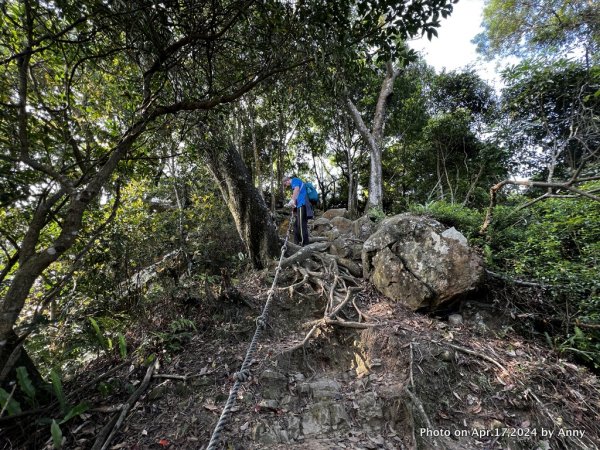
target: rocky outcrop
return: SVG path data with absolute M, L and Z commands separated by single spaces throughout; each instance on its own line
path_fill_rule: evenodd
M 342 217 L 346 218 L 350 215 L 349 214 L 347 210 L 343 208 L 338 208 L 340 209 L 330 209 L 324 212 L 322 216 L 324 218 L 330 220 L 334 218 L 335 217 Z
M 413 309 L 428 307 L 435 307 L 477 287 L 483 278 L 484 272 L 482 259 L 468 245 L 463 235 L 453 228 L 448 229 L 435 220 L 410 214 L 402 214 L 383 220 L 376 232 L 364 242 L 362 254 L 363 276 L 371 280 L 379 290 L 387 296 L 400 301 Z
M 367 263 L 367 269 L 364 275 L 371 280 L 378 290 L 390 298 L 398 300 L 405 304 L 414 310 L 418 309 L 432 300 L 435 296 L 435 292 L 413 274 L 402 261 L 403 260 L 388 247 L 385 247 L 376 252 L 370 263 Z
M 322 236 L 330 241 L 329 253 L 344 261 L 343 267 L 352 267 L 351 273 L 355 276 L 361 271 L 364 278 L 372 281 L 379 291 L 391 298 L 401 302 L 414 310 L 425 308 L 434 308 L 457 297 L 477 287 L 484 275 L 482 258 L 468 245 L 467 239 L 455 227 L 449 228 L 430 218 L 407 213 L 390 217 L 377 224 L 366 215 L 352 222 L 348 219 L 345 210 L 329 210 L 314 222 L 313 234 Z

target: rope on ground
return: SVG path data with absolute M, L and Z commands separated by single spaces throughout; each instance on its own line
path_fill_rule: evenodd
M 275 292 L 275 288 L 279 274 L 282 269 L 282 263 L 286 251 L 291 228 L 295 218 L 292 212 L 284 242 L 281 249 L 281 253 L 280 257 L 271 288 L 269 289 L 267 298 L 261 314 L 256 320 L 257 326 L 253 337 L 246 354 L 245 358 L 239 371 L 234 374 L 235 381 L 230 391 L 229 397 L 212 434 L 210 441 L 206 450 L 215 450 L 221 437 L 222 432 L 228 421 L 232 409 L 236 400 L 238 391 L 242 383 L 246 381 L 250 378 L 250 372 L 249 367 L 254 357 L 258 340 L 264 329 L 266 328 L 269 309 Z

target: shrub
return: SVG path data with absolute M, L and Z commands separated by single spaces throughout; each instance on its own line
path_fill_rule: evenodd
M 600 280 L 598 276 L 598 265 L 600 257 L 600 203 L 586 199 L 551 198 L 513 214 L 514 207 L 496 208 L 494 227 L 490 230 L 489 241 L 492 257 L 488 262 L 494 268 L 502 272 L 548 285 L 545 300 L 551 311 L 555 311 L 556 317 L 548 318 L 563 322 L 561 334 L 550 338 L 558 351 L 571 353 L 597 367 L 600 367 L 600 334 L 597 329 L 586 325 L 598 324 L 600 317 L 598 310 L 600 303 Z

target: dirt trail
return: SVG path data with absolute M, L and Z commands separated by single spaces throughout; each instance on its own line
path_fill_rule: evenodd
M 320 264 L 307 262 L 305 270 L 291 265 L 282 275 L 277 296 L 251 368 L 251 379 L 242 385 L 231 417 L 221 437 L 219 448 L 240 449 L 596 449 L 599 441 L 600 383 L 588 370 L 559 358 L 551 350 L 518 334 L 510 315 L 493 305 L 465 307 L 463 324 L 456 324 L 412 312 L 376 292 L 370 284 L 345 282 L 353 296 L 333 295 L 334 275 L 305 279 L 304 274 L 314 272 Z M 156 305 L 153 327 L 165 330 L 170 322 L 195 323 L 195 329 L 150 332 L 148 328 L 133 329 L 127 339 L 134 347 L 152 344 L 159 364 L 143 393 L 132 405 L 107 449 L 205 449 L 252 337 L 272 280 L 270 272 L 249 273 L 224 295 L 208 297 L 192 305 L 167 299 Z M 122 412 L 122 406 L 139 387 L 147 372 L 148 362 L 132 358 L 117 371 L 108 372 L 121 362 L 97 359 L 77 381 L 78 386 L 91 382 L 70 401 L 88 400 L 91 409 L 62 427 L 66 449 L 102 448 L 97 439 L 103 428 Z M 26 448 L 53 448 L 47 435 L 30 435 L 22 446 L 13 440 L 0 445 L 1 449 Z
M 500 312 L 487 313 L 487 325 L 478 310 L 454 328 L 446 322 L 408 311 L 363 285 L 353 308 L 344 311 L 346 322 L 359 322 L 358 309 L 373 327 L 359 329 L 333 324 L 318 328 L 303 347 L 298 348 L 314 320 L 322 318 L 327 302 L 317 286 L 305 285 L 292 293 L 282 289 L 273 307 L 266 333 L 259 344 L 251 380 L 241 387 L 232 416 L 221 438 L 221 448 L 248 449 L 427 449 L 434 448 L 459 449 L 594 449 L 599 438 L 597 419 L 600 410 L 598 379 L 583 368 L 557 358 L 550 350 L 526 340 L 512 329 L 509 320 L 500 320 Z M 161 367 L 150 388 L 128 416 L 126 425 L 117 435 L 110 448 L 145 449 L 158 448 L 205 449 L 255 329 L 255 322 L 265 298 L 269 280 L 255 274 L 239 284 L 246 302 L 215 305 L 209 310 L 195 309 L 199 321 L 206 323 L 176 356 L 161 358 Z M 91 425 L 107 418 L 95 414 L 88 419 Z M 187 381 L 167 377 L 189 375 Z M 106 397 L 106 404 L 117 403 Z

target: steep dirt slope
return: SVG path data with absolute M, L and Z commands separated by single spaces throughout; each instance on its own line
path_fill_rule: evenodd
M 325 251 L 337 241 L 293 249 L 278 277 L 264 331 L 256 342 L 256 352 L 250 365 L 250 379 L 241 385 L 228 421 L 219 433 L 217 448 L 246 449 L 595 449 L 600 441 L 600 382 L 590 371 L 557 357 L 553 351 L 517 332 L 521 327 L 507 306 L 475 294 L 461 304 L 461 317 L 438 318 L 412 312 L 381 294 L 361 278 L 355 262 Z M 171 280 L 171 287 L 160 286 L 165 295 L 147 302 L 126 338 L 130 350 L 127 361 L 99 357 L 65 388 L 68 404 L 89 403 L 88 411 L 62 424 L 63 449 L 204 449 L 209 442 L 256 331 L 276 271 L 274 266 L 262 273 L 250 272 L 235 282 L 224 272 L 217 287 L 201 276 Z M 60 417 L 60 412 L 46 409 L 36 416 L 28 412 L 17 420 L 0 416 L 0 449 L 53 449 L 48 426 L 36 426 L 36 417 Z M 350 220 L 334 217 L 327 226 L 358 228 Z M 350 246 L 362 239 L 347 237 Z
M 600 438 L 597 421 L 600 404 L 597 378 L 577 365 L 558 359 L 551 351 L 518 335 L 500 310 L 464 309 L 465 323 L 456 325 L 410 312 L 382 296 L 365 284 L 358 286 L 353 304 L 348 304 L 335 320 L 314 329 L 314 321 L 322 318 L 329 298 L 320 285 L 296 284 L 296 288 L 279 290 L 251 368 L 252 378 L 241 387 L 229 421 L 222 434 L 218 448 L 237 449 L 477 449 L 594 449 Z M 186 308 L 185 317 L 195 321 L 197 331 L 181 342 L 178 351 L 166 349 L 158 354 L 159 365 L 143 383 L 149 369 L 135 360 L 106 375 L 114 363 L 108 361 L 89 367 L 86 376 L 92 384 L 76 395 L 92 401 L 92 409 L 64 429 L 66 449 L 100 448 L 111 431 L 110 449 L 203 449 L 207 445 L 253 335 L 271 281 L 269 273 L 251 274 L 239 282 L 232 294 Z M 50 448 L 48 435 L 24 446 L 12 441 L 1 448 Z M 133 399 L 118 428 L 113 427 L 124 405 L 137 388 L 139 397 Z M 290 268 L 282 276 L 281 285 L 294 284 L 296 269 Z M 298 346 L 313 327 L 314 332 L 303 346 Z

